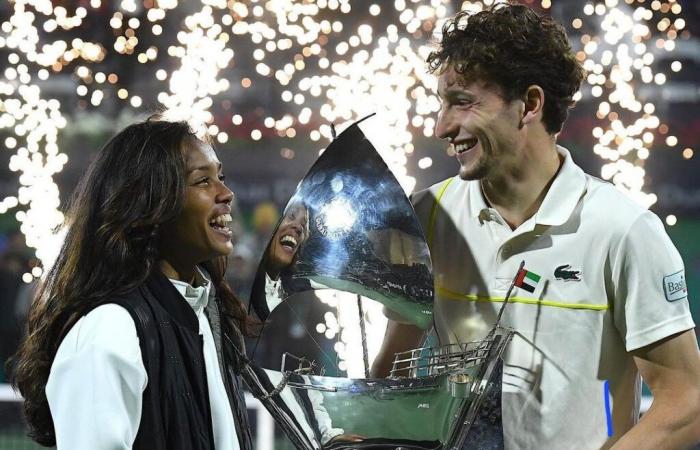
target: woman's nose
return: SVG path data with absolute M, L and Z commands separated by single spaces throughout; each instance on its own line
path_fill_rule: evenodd
M 234 196 L 234 193 L 227 186 L 222 183 L 223 188 L 219 193 L 217 197 L 217 200 L 224 203 L 231 204 L 233 200 Z

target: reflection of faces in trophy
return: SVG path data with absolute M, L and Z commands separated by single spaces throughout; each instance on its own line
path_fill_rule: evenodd
M 271 279 L 277 279 L 281 271 L 295 263 L 300 248 L 309 235 L 309 220 L 307 208 L 302 203 L 295 203 L 288 208 L 267 250 L 267 265 L 266 270 Z

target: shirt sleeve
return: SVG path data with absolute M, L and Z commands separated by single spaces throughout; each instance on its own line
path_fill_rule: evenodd
M 60 345 L 52 365 L 46 389 L 46 393 L 55 428 L 58 450 L 119 450 L 132 448 L 141 418 L 142 396 L 147 384 L 147 376 L 142 360 L 136 327 L 129 313 L 122 307 L 115 304 L 108 304 L 97 307 L 76 323 L 66 336 Z
M 650 212 L 646 211 L 636 219 L 625 235 L 621 239 L 613 265 L 614 302 L 613 306 L 615 323 L 625 343 L 628 352 L 653 343 L 673 334 L 690 329 L 695 326 L 690 313 L 683 261 L 657 216 Z
M 308 395 L 310 402 L 313 407 L 313 412 L 318 425 L 322 444 L 325 444 L 334 438 L 339 435 L 344 434 L 344 430 L 341 428 L 334 428 L 332 422 L 331 418 L 323 404 L 323 395 L 315 390 L 311 389 L 306 391 Z

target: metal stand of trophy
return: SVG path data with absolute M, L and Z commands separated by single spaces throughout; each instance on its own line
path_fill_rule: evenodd
M 307 359 L 285 354 L 281 371 L 260 367 L 253 356 L 243 367 L 242 374 L 253 395 L 261 401 L 298 450 L 359 448 L 388 449 L 435 449 L 496 448 L 502 440 L 500 401 L 502 355 L 513 333 L 495 324 L 484 340 L 453 345 L 419 349 L 397 354 L 389 378 L 370 379 L 362 297 L 380 302 L 386 310 L 423 329 L 432 327 L 433 278 L 429 250 L 414 211 L 403 190 L 360 127 L 360 121 L 352 125 L 332 141 L 301 182 L 289 203 L 260 264 L 251 296 L 250 308 L 266 326 L 271 313 L 300 293 L 331 289 L 355 294 L 363 342 L 364 378 L 357 379 L 323 376 L 321 369 Z M 484 402 L 497 410 L 484 414 Z M 297 359 L 296 368 L 287 367 L 291 358 Z

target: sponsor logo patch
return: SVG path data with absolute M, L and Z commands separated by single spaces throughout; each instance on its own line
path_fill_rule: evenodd
M 687 288 L 684 271 L 682 270 L 673 274 L 665 276 L 663 279 L 663 284 L 665 296 L 667 301 L 671 302 L 683 299 L 687 297 Z

